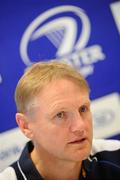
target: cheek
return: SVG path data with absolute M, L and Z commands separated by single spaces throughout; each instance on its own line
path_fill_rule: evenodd
M 92 116 L 90 115 L 87 121 L 86 128 L 87 126 L 87 131 L 90 133 L 92 133 L 93 129 L 93 125 Z
M 64 136 L 63 133 L 62 129 L 61 129 L 58 127 L 57 127 L 50 123 L 46 124 L 42 123 L 37 123 L 39 124 L 35 124 L 37 125 L 33 127 L 33 136 L 34 140 L 41 142 L 45 141 L 44 142 L 44 143 L 46 142 L 48 143 L 52 143 L 50 144 L 54 143 L 57 143 L 58 141 L 62 141 Z
M 92 116 L 91 116 L 88 121 L 88 126 L 90 126 L 92 128 L 93 125 Z
M 57 129 L 53 129 L 53 128 L 51 129 L 43 129 L 39 132 L 36 132 L 36 134 L 34 138 L 34 140 L 38 146 L 39 147 L 41 148 L 42 146 L 43 149 L 52 153 L 56 152 L 57 153 L 61 151 L 65 148 L 66 143 L 65 138 L 65 133 L 61 130 Z

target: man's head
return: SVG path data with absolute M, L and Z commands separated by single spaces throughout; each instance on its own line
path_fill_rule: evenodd
M 79 72 L 70 66 L 64 63 L 56 61 L 50 61 L 46 62 L 39 62 L 34 64 L 26 70 L 26 71 L 19 81 L 17 85 L 15 95 L 15 99 L 17 107 L 17 111 L 23 113 L 27 112 L 30 107 L 31 109 L 31 103 L 32 103 L 34 98 L 41 92 L 44 87 L 52 81 L 60 79 L 68 79 L 76 83 L 78 83 L 81 88 L 87 90 L 89 93 L 89 88 L 87 82 Z
M 48 159 L 53 159 L 69 161 L 79 161 L 84 159 L 90 154 L 92 142 L 92 118 L 90 110 L 89 88 L 87 83 L 80 73 L 71 67 L 63 63 L 55 61 L 49 62 L 39 62 L 33 65 L 29 68 L 27 70 L 18 83 L 16 90 L 16 102 L 18 111 L 16 114 L 16 120 L 23 133 L 29 138 L 33 141 L 35 148 L 40 155 Z

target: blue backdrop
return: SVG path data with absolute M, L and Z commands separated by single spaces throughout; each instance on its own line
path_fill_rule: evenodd
M 17 81 L 23 73 L 26 67 L 32 63 L 39 60 L 49 60 L 55 58 L 59 60 L 66 58 L 67 62 L 80 69 L 90 85 L 91 91 L 91 100 L 104 96 L 113 92 L 120 92 L 120 25 L 120 13 L 119 16 L 119 23 L 118 20 L 117 6 L 120 10 L 120 1 L 112 0 L 85 0 L 63 0 L 65 1 L 57 0 L 24 0 L 20 1 L 12 0 L 1 0 L 0 3 L 0 120 L 1 118 L 0 132 L 3 132 L 9 129 L 16 127 L 15 116 L 16 109 L 14 99 L 14 92 Z

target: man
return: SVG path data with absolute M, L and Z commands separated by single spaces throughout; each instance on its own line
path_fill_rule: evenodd
M 1 180 L 7 179 L 7 176 L 13 180 L 15 179 L 22 180 L 38 180 L 42 179 L 49 180 L 72 180 L 85 179 L 90 180 L 105 179 L 109 179 L 113 178 L 118 179 L 120 178 L 120 155 L 120 146 L 111 151 L 98 152 L 97 154 L 91 155 L 92 143 L 93 136 L 92 117 L 90 109 L 89 87 L 86 81 L 79 72 L 68 65 L 57 61 L 51 61 L 47 62 L 39 62 L 34 64 L 26 71 L 17 84 L 15 95 L 15 99 L 17 107 L 16 120 L 19 127 L 26 137 L 30 139 L 22 153 L 20 159 L 5 170 L 0 176 Z

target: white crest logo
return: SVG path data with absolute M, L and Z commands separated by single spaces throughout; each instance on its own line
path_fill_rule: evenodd
M 89 58 L 92 53 L 91 50 L 87 51 L 81 51 L 87 45 L 90 35 L 91 28 L 89 20 L 85 12 L 80 8 L 75 6 L 68 5 L 64 6 L 59 6 L 48 10 L 38 16 L 28 27 L 24 33 L 20 44 L 20 51 L 21 57 L 26 66 L 32 65 L 33 61 L 30 57 L 28 51 L 28 46 L 30 42 L 33 42 L 43 37 L 44 36 L 46 36 L 48 40 L 52 43 L 57 50 L 55 56 L 58 59 L 66 59 L 67 63 L 68 63 L 78 68 L 82 68 L 84 72 L 82 74 L 87 75 L 91 73 L 90 70 L 91 66 L 93 68 L 91 64 L 96 61 L 97 56 L 96 58 L 92 56 L 90 60 L 89 60 L 87 56 L 89 56 Z M 101 49 L 96 44 L 94 50 L 98 53 L 101 59 L 105 58 L 104 57 L 102 52 L 101 54 Z M 72 13 L 74 16 L 66 15 L 66 13 Z M 78 25 L 81 24 L 81 29 L 80 31 Z M 78 21 L 73 17 L 76 16 L 77 17 Z M 85 61 L 83 63 L 83 56 Z M 88 68 L 89 65 L 89 70 L 85 70 L 88 69 Z M 84 68 L 82 67 L 84 64 Z M 39 47 L 42 48 L 44 47 Z M 78 23 L 79 20 L 79 24 Z

